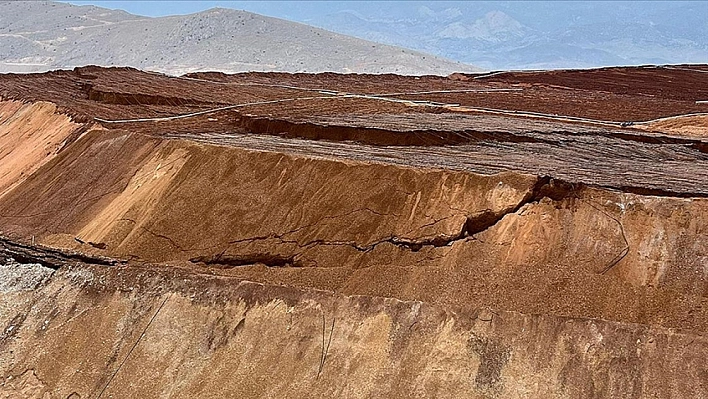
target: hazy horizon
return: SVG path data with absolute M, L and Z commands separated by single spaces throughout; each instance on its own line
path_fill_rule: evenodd
M 525 2 L 517 1 L 495 2 L 461 2 L 387 1 L 383 2 L 321 1 L 294 2 L 290 1 L 187 1 L 171 2 L 95 1 L 68 1 L 78 5 L 90 5 L 123 10 L 138 15 L 153 17 L 195 13 L 216 7 L 238 9 L 306 24 L 355 37 L 424 52 L 488 69 L 526 69 L 585 68 L 618 65 L 689 63 L 708 63 L 708 2 L 641 1 L 637 2 L 572 2 L 565 1 Z

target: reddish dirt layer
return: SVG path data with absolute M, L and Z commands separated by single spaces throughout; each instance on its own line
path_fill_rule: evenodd
M 255 84 L 270 85 L 277 84 L 311 88 L 361 93 L 377 93 L 381 94 L 401 92 L 412 92 L 436 90 L 494 89 L 501 89 L 508 88 L 508 84 L 492 83 L 477 81 L 463 81 L 437 76 L 425 76 L 415 77 L 387 74 L 382 75 L 360 74 L 345 74 L 327 73 L 317 74 L 295 73 L 264 73 L 258 72 L 238 74 L 226 74 L 218 72 L 199 72 L 185 75 L 185 77 L 229 84 Z
M 0 97 L 21 99 L 27 101 L 37 101 L 44 100 L 58 104 L 65 111 L 81 120 L 89 120 L 94 117 L 111 118 L 130 118 L 164 116 L 197 111 L 235 103 L 246 103 L 258 101 L 305 96 L 310 96 L 300 91 L 293 93 L 293 90 L 274 88 L 264 90 L 257 88 L 241 87 L 237 90 L 224 90 L 219 86 L 197 82 L 180 80 L 163 75 L 143 72 L 128 68 L 110 68 L 87 67 L 69 71 L 58 71 L 41 74 L 18 75 L 10 74 L 0 76 Z
M 706 66 L 676 65 L 678 66 L 648 67 L 616 67 L 585 70 L 572 70 L 529 72 L 508 72 L 490 75 L 479 79 L 484 81 L 506 83 L 535 83 L 594 91 L 599 91 L 622 95 L 654 97 L 662 99 L 670 99 L 691 102 L 708 98 L 708 92 Z
M 120 253 L 154 261 L 170 260 L 172 232 L 158 232 L 156 238 L 126 226 L 116 226 L 116 209 L 146 217 L 160 202 L 165 209 L 178 209 L 162 195 L 177 195 L 171 179 L 181 182 L 194 178 L 194 195 L 218 183 L 196 178 L 209 165 L 223 165 L 226 159 L 243 156 L 243 150 L 210 149 L 207 156 L 186 156 L 197 149 L 175 149 L 183 144 L 165 144 L 159 136 L 197 140 L 208 145 L 231 145 L 230 140 L 239 140 L 238 133 L 281 134 L 285 136 L 329 140 L 335 143 L 317 147 L 305 141 L 278 142 L 260 141 L 245 142 L 234 147 L 297 153 L 301 157 L 322 156 L 366 162 L 370 161 L 490 174 L 505 170 L 558 177 L 569 182 L 610 187 L 621 190 L 666 195 L 705 196 L 705 156 L 698 142 L 669 140 L 628 129 L 621 130 L 545 119 L 449 112 L 433 113 L 440 108 L 407 105 L 388 101 L 335 96 L 317 101 L 303 100 L 223 111 L 193 118 L 120 124 L 103 123 L 109 132 L 93 132 L 84 140 L 65 149 L 63 158 L 49 162 L 42 172 L 31 176 L 22 189 L 8 195 L 2 209 L 5 229 L 28 237 L 34 232 L 48 232 L 58 244 L 62 234 L 91 233 L 85 241 L 102 244 L 105 236 L 133 237 L 136 241 Z M 17 75 L 2 78 L 5 90 L 30 96 L 47 96 L 75 114 L 125 117 L 155 115 L 156 110 L 185 112 L 230 101 L 276 100 L 284 89 L 259 86 L 267 77 L 272 85 L 293 85 L 294 74 L 253 74 L 256 86 L 227 86 L 211 100 L 204 92 L 212 83 L 172 78 L 125 69 L 86 68 L 75 71 L 32 76 L 14 85 Z M 381 77 L 369 76 L 303 75 L 304 85 L 330 80 L 339 85 L 365 83 L 367 79 L 381 85 Z M 439 90 L 446 81 L 457 87 L 466 83 L 479 87 L 479 83 L 432 77 L 418 79 L 395 77 L 404 90 L 412 83 Z M 230 255 L 238 263 L 288 263 L 293 252 L 267 257 L 261 252 Z M 375 147 L 335 144 L 345 139 L 375 144 L 424 145 L 431 148 L 425 152 L 419 147 L 379 151 Z M 242 175 L 256 187 L 258 182 L 279 179 L 255 167 Z M 185 228 L 179 212 L 165 225 L 174 232 Z M 144 181 L 153 175 L 163 182 L 143 193 Z M 277 116 L 288 116 L 306 125 L 282 125 Z M 452 148 L 443 146 L 461 138 L 474 145 Z M 454 226 L 438 233 L 450 238 L 459 233 Z M 379 235 L 358 244 L 364 247 L 386 236 Z M 205 260 L 214 253 L 196 253 L 189 257 Z M 228 187 L 243 185 L 245 180 L 232 181 L 224 177 Z M 78 76 L 94 83 L 69 84 Z M 385 289 L 386 294 L 404 295 L 404 291 Z M 323 170 L 318 184 L 331 180 Z M 232 170 L 224 170 L 224 176 L 242 176 Z M 217 131 L 223 135 L 208 137 L 199 134 Z M 315 218 L 319 210 L 300 210 Z M 176 176 L 185 164 L 189 166 L 182 177 Z M 166 146 L 172 149 L 164 154 L 155 150 Z M 308 222 L 295 220 L 293 230 Z M 123 82 L 135 76 L 135 87 Z M 250 79 L 250 74 L 234 76 L 234 79 Z M 358 187 L 346 189 L 355 192 L 371 190 Z M 241 221 L 249 211 L 233 216 Z M 200 248 L 200 242 L 191 242 L 189 248 Z M 341 280 L 335 287 L 353 286 Z M 203 204 L 200 209 L 213 209 L 213 204 Z M 91 92 L 98 86 L 103 94 Z M 155 104 L 145 108 L 142 101 Z M 132 216 L 121 222 L 131 224 Z M 421 185 L 427 190 L 433 182 Z
M 598 90 L 593 90 L 582 88 L 571 88 L 552 86 L 542 83 L 534 83 L 529 87 L 525 87 L 522 91 L 514 92 L 481 93 L 473 96 L 462 94 L 436 94 L 408 95 L 404 98 L 419 99 L 425 99 L 438 102 L 458 103 L 464 106 L 498 109 L 510 109 L 614 121 L 644 121 L 666 116 L 670 114 L 679 114 L 693 112 L 708 112 L 708 106 L 701 104 L 696 104 L 694 100 L 676 100 L 671 98 L 651 97 L 639 95 L 620 94 Z M 707 77 L 703 85 L 708 83 Z
M 426 100 L 435 102 L 493 109 L 536 112 L 622 122 L 627 121 L 640 121 L 678 114 L 693 112 L 708 112 L 708 106 L 695 103 L 696 99 L 688 100 L 680 96 L 655 96 L 648 96 L 641 93 L 626 93 L 621 90 L 623 86 L 618 86 L 617 91 L 602 90 L 578 84 L 578 87 L 557 85 L 528 79 L 517 82 L 512 79 L 496 82 L 494 77 L 460 82 L 431 77 L 415 81 L 410 78 L 385 80 L 374 76 L 361 76 L 358 80 L 335 77 L 330 81 L 328 77 L 293 75 L 295 76 L 278 76 L 285 79 L 286 84 L 358 93 L 374 94 L 418 101 Z M 242 85 L 251 80 L 251 76 L 208 74 L 210 73 L 190 75 L 208 80 L 213 77 L 216 81 Z M 265 84 L 272 84 L 276 79 L 272 77 L 255 76 L 255 81 Z M 699 74 L 699 79 L 694 79 L 705 85 L 708 78 Z M 458 90 L 479 90 L 475 92 L 458 93 Z M 454 91 L 450 93 L 438 93 L 434 91 Z M 586 83 L 590 86 L 592 77 Z M 601 89 L 614 89 L 610 86 Z M 676 90 L 685 90 L 683 86 Z
M 163 263 L 262 282 L 323 289 L 356 295 L 382 296 L 477 308 L 485 307 L 559 316 L 589 317 L 708 332 L 707 285 L 702 261 L 708 252 L 703 222 L 708 209 L 705 199 L 649 197 L 561 184 L 518 173 L 484 175 L 446 170 L 348 159 L 346 155 L 315 156 L 312 150 L 293 155 L 281 147 L 253 150 L 256 146 L 222 146 L 115 131 L 91 131 L 63 151 L 0 201 L 0 230 L 24 239 L 99 255 Z M 343 147 L 344 153 L 356 151 L 356 147 Z
M 432 93 L 399 95 L 395 97 L 500 109 L 529 111 L 617 121 L 638 121 L 691 112 L 708 112 L 708 106 L 694 103 L 707 97 L 708 77 L 705 73 L 685 69 L 629 68 L 582 71 L 523 73 L 504 73 L 487 77 L 483 75 L 471 75 L 461 82 L 456 76 L 447 79 L 436 77 L 423 77 L 419 79 L 389 76 L 379 77 L 368 75 L 329 75 L 285 74 L 271 75 L 265 74 L 227 75 L 216 73 L 201 73 L 188 76 L 223 82 L 242 83 L 253 80 L 261 83 L 284 82 L 291 84 L 362 93 L 379 94 L 411 93 L 442 90 L 493 90 L 489 92 L 461 93 Z M 513 91 L 492 91 L 505 89 Z
M 707 104 L 696 104 L 696 100 L 704 100 L 708 75 L 694 70 L 659 68 L 631 68 L 568 72 L 506 73 L 466 79 L 435 77 L 405 77 L 389 75 L 283 74 L 250 73 L 233 75 L 209 73 L 192 74 L 187 78 L 176 78 L 124 68 L 85 67 L 74 70 L 30 75 L 3 75 L 0 79 L 0 96 L 36 101 L 41 100 L 55 102 L 73 115 L 83 115 L 87 117 L 120 118 L 162 116 L 229 104 L 237 104 L 297 97 L 327 97 L 336 92 L 377 95 L 420 101 L 430 101 L 512 111 L 524 111 L 589 118 L 620 122 L 645 120 L 688 113 L 708 111 Z M 349 99 L 344 106 L 322 99 L 307 102 L 298 113 L 303 117 L 327 113 L 326 109 L 331 106 L 331 114 L 347 112 L 347 108 L 367 107 L 365 99 Z M 378 101 L 374 112 L 400 112 L 400 104 Z M 251 105 L 248 112 L 280 114 Z M 416 112 L 441 112 L 437 108 L 417 107 Z M 449 93 L 428 93 L 443 90 Z M 287 107 L 287 116 L 294 116 Z M 319 93 L 324 89 L 331 93 Z
M 222 75 L 200 74 L 229 84 L 174 78 L 127 69 L 93 67 L 42 75 L 0 76 L 0 140 L 12 149 L 2 160 L 26 173 L 0 173 L 0 187 L 10 187 L 0 198 L 0 233 L 25 244 L 3 241 L 1 247 L 19 248 L 26 263 L 39 262 L 59 271 L 35 293 L 0 280 L 0 351 L 10 347 L 10 356 L 0 356 L 0 396 L 34 388 L 39 393 L 59 389 L 62 398 L 133 389 L 157 393 L 179 388 L 168 380 L 195 381 L 195 386 L 182 385 L 184 397 L 204 396 L 206 380 L 222 387 L 222 375 L 255 382 L 261 393 L 277 389 L 257 376 L 272 376 L 279 392 L 309 395 L 317 381 L 333 381 L 317 389 L 321 393 L 353 378 L 356 387 L 396 396 L 414 386 L 474 398 L 610 396 L 705 397 L 705 335 L 708 330 L 708 199 L 708 146 L 700 119 L 682 117 L 634 127 L 571 118 L 515 113 L 523 105 L 554 115 L 576 97 L 607 101 L 607 110 L 592 108 L 604 119 L 618 114 L 620 96 L 641 111 L 649 95 L 572 89 L 454 77 L 421 77 L 262 74 Z M 473 87 L 465 96 L 493 95 L 509 111 L 492 113 L 477 109 L 397 100 L 414 87 L 443 90 Z M 341 373 L 323 375 L 327 315 L 338 318 L 328 365 Z M 658 116 L 691 111 L 685 100 L 667 99 L 653 110 Z M 215 108 L 219 111 L 177 118 L 140 121 L 124 119 L 166 116 Z M 23 142 L 46 144 L 51 151 L 32 152 L 21 146 Z M 389 97 L 342 95 L 367 88 Z M 525 91 L 488 91 L 527 88 L 529 104 L 512 97 Z M 420 306 L 434 306 L 428 323 L 420 318 Z M 370 374 L 364 370 L 403 370 L 405 374 Z M 586 115 L 580 100 L 570 110 Z M 313 288 L 350 296 L 324 296 Z M 445 316 L 450 309 L 461 309 L 459 318 Z M 418 301 L 405 304 L 372 296 Z M 327 83 L 324 93 L 311 89 Z

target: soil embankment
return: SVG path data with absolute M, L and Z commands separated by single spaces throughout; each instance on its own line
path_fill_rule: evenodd
M 236 76 L 201 74 L 184 80 L 123 69 L 85 68 L 70 72 L 0 78 L 0 108 L 0 231 L 3 235 L 0 325 L 3 331 L 0 394 L 55 397 L 136 396 L 192 396 L 513 397 L 699 397 L 706 396 L 705 335 L 708 330 L 707 278 L 704 264 L 708 256 L 708 191 L 703 178 L 707 144 L 699 133 L 677 134 L 683 117 L 634 126 L 623 124 L 618 110 L 550 114 L 559 83 L 569 95 L 613 93 L 628 102 L 646 106 L 647 93 L 583 85 L 584 75 L 542 75 L 532 91 L 525 86 L 534 74 L 461 79 L 393 77 L 388 92 L 376 76 L 249 74 Z M 673 102 L 651 116 L 673 116 L 702 106 L 670 85 L 652 101 Z M 547 99 L 521 108 L 518 92 Z M 494 96 L 494 109 L 468 105 Z M 450 101 L 417 100 L 430 91 Z M 599 75 L 616 80 L 614 69 Z M 449 105 L 463 96 L 469 104 Z
M 699 397 L 706 392 L 704 360 L 708 346 L 705 337 L 654 327 L 587 319 L 568 319 L 485 309 L 472 311 L 375 297 L 338 295 L 315 290 L 263 285 L 230 278 L 195 274 L 169 268 L 69 266 L 53 273 L 49 282 L 32 282 L 33 289 L 0 289 L 3 306 L 0 321 L 6 328 L 0 348 L 6 355 L 0 359 L 0 371 L 5 376 L 0 393 L 12 397 L 62 398 L 71 397 L 245 397 L 302 398 L 332 396 L 353 397 L 423 397 L 476 398 L 581 397 L 590 393 L 602 397 L 622 396 Z M 36 280 L 47 273 L 35 266 Z M 27 272 L 24 280 L 35 278 Z
M 45 102 L 25 103 L 17 101 L 4 101 L 0 100 L 0 198 L 31 175 L 41 166 L 52 158 L 73 138 L 72 134 L 78 133 L 80 125 L 71 121 L 69 117 L 56 112 L 56 105 Z

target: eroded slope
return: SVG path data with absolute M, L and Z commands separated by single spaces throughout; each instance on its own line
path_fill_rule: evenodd
M 552 99 L 557 87 L 519 85 L 489 77 L 421 78 L 321 75 L 197 75 L 184 80 L 120 69 L 84 68 L 76 71 L 0 79 L 3 97 L 55 101 L 58 107 L 7 100 L 0 105 L 11 115 L 26 115 L 20 124 L 5 118 L 6 136 L 56 141 L 54 150 L 34 157 L 24 174 L 3 174 L 0 184 L 10 188 L 0 198 L 0 231 L 11 238 L 2 245 L 13 260 L 59 268 L 37 293 L 10 288 L 1 311 L 5 328 L 4 389 L 94 396 L 135 390 L 157 396 L 218 396 L 247 389 L 255 396 L 390 396 L 571 397 L 588 392 L 601 396 L 705 397 L 704 335 L 708 329 L 705 261 L 708 257 L 705 144 L 701 134 L 678 135 L 659 120 L 636 128 L 613 118 L 621 113 L 551 115 L 555 99 L 518 109 L 518 93 Z M 703 105 L 672 94 L 668 85 L 666 101 L 677 101 L 670 107 L 652 109 L 655 117 L 671 117 Z M 495 109 L 416 100 L 432 91 L 436 95 L 480 101 L 496 96 Z M 630 103 L 642 103 L 646 92 L 616 92 Z M 561 90 L 573 96 L 607 87 L 575 89 L 576 82 Z M 15 144 L 5 159 L 19 163 L 23 149 Z M 42 323 L 58 326 L 44 336 Z M 11 276 L 23 267 L 10 260 Z M 100 325 L 99 333 L 88 337 L 91 325 Z M 7 287 L 26 287 L 15 279 Z M 323 361 L 329 345 L 334 357 Z M 337 372 L 325 378 L 325 366 Z
M 68 116 L 57 113 L 55 104 L 43 102 L 37 102 L 29 104 L 16 101 L 0 101 L 0 198 L 17 185 L 21 183 L 29 176 L 58 153 L 61 148 L 71 140 L 76 138 L 71 136 L 79 133 L 80 125 L 71 121 Z
M 708 345 L 704 337 L 656 327 L 585 319 L 566 319 L 484 309 L 471 311 L 391 299 L 336 295 L 325 292 L 263 285 L 224 277 L 196 275 L 171 268 L 68 266 L 54 273 L 48 283 L 34 282 L 32 274 L 25 274 L 24 286 L 16 283 L 11 290 L 0 290 L 1 304 L 0 323 L 7 326 L 0 348 L 7 355 L 0 358 L 0 371 L 6 376 L 0 387 L 0 393 L 12 397 L 195 397 L 397 397 L 504 398 L 601 396 L 664 397 L 701 397 L 707 391 L 704 359 Z M 33 265 L 37 276 L 47 274 Z
M 701 221 L 708 205 L 705 199 L 666 198 L 617 193 L 513 173 L 486 176 L 467 173 L 307 158 L 285 154 L 197 144 L 108 131 L 91 131 L 1 203 L 3 231 L 25 237 L 31 233 L 39 243 L 114 257 L 166 263 L 260 281 L 326 289 L 345 293 L 385 296 L 458 305 L 490 306 L 526 312 L 613 319 L 705 331 L 705 278 L 702 265 L 707 243 Z

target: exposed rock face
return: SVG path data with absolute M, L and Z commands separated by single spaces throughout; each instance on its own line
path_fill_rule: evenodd
M 7 378 L 0 392 L 21 397 L 65 398 L 74 393 L 84 397 L 320 397 L 329 396 L 364 397 L 435 397 L 486 398 L 569 397 L 629 395 L 633 397 L 701 397 L 705 392 L 705 359 L 708 343 L 704 337 L 662 328 L 590 319 L 571 319 L 488 310 L 465 311 L 391 299 L 359 296 L 347 297 L 319 291 L 260 285 L 231 278 L 200 275 L 171 269 L 68 267 L 39 289 L 16 294 L 0 293 L 3 302 L 15 305 L 0 314 L 0 323 L 13 334 L 4 336 L 0 370 Z
M 700 397 L 708 395 L 705 333 L 708 329 L 706 282 L 708 191 L 702 178 L 706 144 L 700 135 L 674 135 L 652 120 L 638 129 L 611 118 L 630 112 L 608 108 L 606 120 L 594 109 L 551 116 L 557 85 L 538 85 L 531 94 L 502 75 L 467 80 L 397 78 L 357 77 L 330 75 L 206 75 L 173 79 L 131 70 L 87 68 L 75 71 L 33 76 L 0 78 L 1 109 L 18 116 L 26 108 L 25 136 L 37 143 L 54 139 L 63 144 L 26 162 L 26 174 L 2 174 L 0 187 L 9 187 L 0 199 L 2 296 L 1 394 L 40 397 L 155 396 L 350 397 Z M 694 112 L 695 102 L 679 98 L 667 82 L 666 95 L 649 101 L 670 101 L 671 107 L 640 110 L 656 118 Z M 1 139 L 18 149 L 13 117 L 0 116 Z M 519 95 L 547 99 L 526 109 L 500 108 L 506 100 L 515 105 Z M 432 92 L 468 102 L 457 106 L 418 98 Z M 625 92 L 614 99 L 642 105 L 647 94 Z M 577 97 L 581 72 L 562 89 Z M 647 70 L 606 71 L 606 80 Z M 493 109 L 473 104 L 485 96 L 496 102 Z M 272 121 L 255 129 L 243 117 Z M 7 162 L 18 162 L 23 151 L 6 154 Z M 597 89 L 612 99 L 611 86 Z M 540 74 L 539 82 L 560 78 Z
M 8 259 L 0 265 L 2 277 L 2 281 L 0 281 L 0 289 L 4 292 L 9 292 L 30 290 L 34 290 L 40 287 L 53 273 L 53 269 L 45 267 L 39 264 L 24 264 L 18 263 L 12 259 Z

